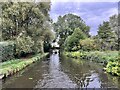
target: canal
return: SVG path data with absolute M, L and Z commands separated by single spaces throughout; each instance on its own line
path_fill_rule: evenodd
M 81 60 L 77 59 L 69 58 L 63 55 L 61 57 L 59 54 L 55 54 L 55 53 L 46 57 L 42 60 L 29 66 L 24 70 L 21 71 L 14 75 L 3 80 L 2 81 L 2 87 L 5 88 L 120 88 L 120 79 L 119 77 L 111 76 L 111 75 L 104 72 L 102 66 L 96 63 L 90 62 L 86 60 L 86 61 Z

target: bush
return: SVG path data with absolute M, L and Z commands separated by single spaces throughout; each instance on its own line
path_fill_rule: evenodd
M 78 51 L 76 52 L 65 52 L 65 56 L 66 54 L 68 57 L 77 58 L 81 58 L 79 57 L 83 54 Z
M 110 61 L 114 61 L 117 56 L 118 58 L 118 52 L 117 51 L 105 52 L 96 51 L 92 52 L 84 52 L 82 56 L 80 57 L 83 59 L 95 61 L 101 63 L 103 63 L 105 65 Z
M 13 59 L 14 57 L 14 43 L 12 41 L 6 42 L 8 41 L 4 42 L 0 42 L 0 60 L 2 60 L 2 62 Z
M 23 37 L 18 37 L 16 40 L 16 55 L 18 56 L 22 56 L 23 54 L 32 53 L 33 52 L 33 48 L 32 50 L 34 43 L 30 37 L 28 36 L 29 37 L 21 36 Z
M 113 61 L 108 62 L 108 63 L 105 69 L 106 69 L 107 72 L 113 74 L 113 75 L 117 75 L 120 76 L 120 63 L 119 62 L 120 58 L 115 58 L 117 59 L 113 59 L 115 60 Z
M 98 49 L 98 46 L 95 42 L 95 40 L 88 38 L 87 39 L 81 40 L 80 41 L 80 46 L 79 44 L 80 48 L 81 49 L 84 51 L 93 51 Z
M 118 57 L 118 52 L 116 51 L 110 51 L 104 52 L 96 51 L 93 51 L 89 52 L 67 52 L 66 55 L 70 57 L 77 58 L 81 58 L 82 59 L 94 61 L 99 63 L 103 63 L 103 65 L 108 65 L 106 64 L 110 61 L 115 61 L 116 57 Z

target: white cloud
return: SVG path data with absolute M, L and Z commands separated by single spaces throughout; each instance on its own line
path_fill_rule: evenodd
M 68 10 L 69 12 L 67 13 L 71 13 L 75 15 L 81 16 L 81 18 L 85 21 L 87 25 L 91 27 L 90 34 L 92 35 L 96 35 L 97 33 L 98 28 L 99 24 L 102 24 L 104 20 L 105 21 L 107 21 L 110 19 L 108 18 L 115 14 L 118 14 L 118 10 L 117 6 L 112 7 L 114 6 L 112 6 L 108 8 L 102 7 L 102 3 L 99 9 L 98 7 L 96 8 L 97 7 L 93 8 L 88 9 L 90 8 L 88 7 L 84 8 L 82 4 L 82 3 L 73 3 L 72 6 L 73 6 L 71 10 L 70 8 L 72 7 L 68 5 L 68 7 L 67 5 L 60 5 L 60 8 L 64 8 L 63 10 L 64 10 Z M 58 1 L 60 0 L 56 0 L 56 2 L 52 2 L 53 4 L 52 8 L 53 12 L 53 14 L 51 11 L 51 16 L 55 23 L 56 20 L 57 22 L 57 18 L 59 15 L 63 15 L 62 16 L 68 12 L 66 11 L 62 11 L 62 9 L 60 9 L 58 8 L 59 4 L 58 2 L 60 2 L 63 0 Z M 66 1 L 70 2 L 72 0 L 64 0 L 64 1 L 68 2 Z M 76 1 L 78 0 L 74 0 L 73 2 Z M 75 10 L 74 6 L 75 7 L 77 8 Z M 95 1 L 97 0 L 93 0 L 91 1 Z M 104 1 L 106 0 L 102 0 L 100 1 Z M 66 6 L 67 8 L 67 9 L 64 7 Z M 117 1 L 117 0 L 113 0 L 115 1 Z M 106 6 L 107 7 L 109 4 Z M 57 5 L 57 10 L 56 8 Z M 112 0 L 110 0 L 112 1 L 114 1 Z M 75 4 L 75 6 L 73 5 Z M 79 0 L 80 1 L 82 0 Z
M 119 0 L 73 0 L 75 1 L 71 0 L 52 0 L 52 2 L 119 2 Z

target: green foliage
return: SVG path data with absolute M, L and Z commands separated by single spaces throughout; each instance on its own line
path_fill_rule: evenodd
M 79 28 L 75 28 L 75 29 L 72 35 L 68 36 L 68 37 L 65 42 L 65 50 L 70 51 L 75 51 L 79 50 L 79 46 L 78 43 L 79 45 L 79 40 L 85 39 L 87 37 Z
M 111 28 L 111 31 L 115 32 L 113 33 L 114 35 L 114 48 L 115 50 L 119 50 L 119 44 L 118 42 L 119 38 L 118 40 L 119 32 L 118 33 L 119 28 L 118 26 L 119 18 L 120 14 L 119 16 L 117 15 L 112 15 L 114 16 L 110 17 L 109 24 Z
M 47 53 L 45 54 L 40 55 L 42 54 L 38 54 L 31 58 L 27 59 L 19 59 L 8 61 L 1 63 L 0 64 L 2 67 L 0 67 L 1 70 L 0 75 L 3 75 L 3 78 L 13 74 L 23 69 L 29 65 L 39 60 L 45 56 L 47 55 Z
M 2 62 L 13 59 L 14 57 L 14 43 L 12 42 L 0 42 L 0 59 Z
M 54 24 L 54 30 L 56 33 L 57 37 L 61 38 L 60 39 L 59 42 L 60 46 L 64 44 L 65 41 L 68 36 L 72 35 L 72 34 L 76 28 L 79 28 L 88 38 L 89 34 L 89 26 L 87 26 L 83 20 L 82 21 L 81 17 L 78 16 L 73 14 L 67 14 L 63 16 L 64 17 L 60 16 L 58 17 L 58 21 L 55 23 Z
M 103 52 L 97 51 L 93 51 L 95 52 L 88 52 L 84 53 L 82 58 L 85 59 L 95 61 L 99 63 L 103 63 L 105 65 L 110 61 L 114 60 L 117 56 L 118 58 L 118 52 L 116 51 Z
M 16 55 L 20 55 L 22 53 L 32 53 L 30 52 L 39 53 L 43 53 L 44 51 L 43 46 L 44 48 L 44 42 L 46 43 L 50 43 L 54 37 L 54 36 L 51 30 L 52 30 L 52 26 L 50 21 L 50 17 L 49 13 L 50 9 L 50 0 L 47 1 L 49 2 L 36 2 L 38 3 L 31 2 L 33 3 L 27 2 L 15 2 L 7 2 L 3 4 L 2 5 L 2 34 L 3 40 L 10 40 L 15 41 L 16 45 Z M 23 36 L 21 35 L 26 34 Z
M 106 71 L 114 75 L 116 75 L 120 76 L 120 63 L 119 62 L 120 58 L 116 57 L 118 58 L 113 59 L 115 60 L 113 61 L 108 62 L 108 63 L 105 69 L 106 69 Z M 118 59 L 119 59 L 119 60 L 118 61 Z
M 91 52 L 93 51 L 89 52 L 64 52 L 65 55 L 69 57 L 76 58 L 78 58 L 86 60 L 94 61 L 98 63 L 102 63 L 106 68 L 105 69 L 107 72 L 113 74 L 111 75 L 116 75 L 120 76 L 120 57 L 118 55 L 118 51 L 109 51 L 103 52 L 97 51 Z
M 109 27 L 109 22 L 103 22 L 103 25 L 100 25 L 99 28 L 98 34 L 101 39 L 108 39 L 112 33 L 111 30 L 110 25 Z
M 76 52 L 65 52 L 65 56 L 66 54 L 68 57 L 77 58 L 81 58 L 79 57 L 83 54 L 78 51 Z
M 83 51 L 93 51 L 98 49 L 98 46 L 94 39 L 86 38 L 88 39 L 80 40 L 80 44 L 78 45 L 80 45 L 80 49 Z
M 19 56 L 23 56 L 21 55 L 27 53 L 25 54 L 29 53 L 32 53 L 33 51 L 34 42 L 32 40 L 29 36 L 25 37 L 27 36 L 20 36 L 22 37 L 18 37 L 16 40 L 16 55 Z
M 111 30 L 110 23 L 108 22 L 103 22 L 103 24 L 99 26 L 98 36 L 98 40 L 100 45 L 100 49 L 103 50 L 115 50 L 116 42 L 116 34 L 112 28 Z
M 103 63 L 105 66 L 109 61 L 114 61 L 116 57 L 118 57 L 118 51 L 106 51 L 106 52 L 100 52 L 100 51 L 90 51 L 90 52 L 77 52 L 77 55 L 76 52 L 67 52 L 67 54 L 70 54 L 68 56 L 74 57 L 74 56 L 78 57 L 78 58 L 85 59 L 85 60 L 91 60 L 91 61 L 94 61 L 99 63 Z M 74 55 L 75 53 L 76 55 Z M 79 53 L 79 54 L 78 53 Z M 77 56 L 78 55 L 78 56 Z

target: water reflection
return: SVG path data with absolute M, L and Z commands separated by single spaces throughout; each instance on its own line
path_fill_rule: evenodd
M 120 78 L 116 77 L 114 77 L 106 73 L 102 70 L 103 67 L 95 63 L 78 59 L 68 58 L 63 55 L 64 56 L 59 56 L 59 53 L 53 53 L 48 57 L 43 60 L 36 63 L 32 65 L 24 70 L 5 80 L 3 80 L 2 86 L 5 88 L 42 88 L 117 88 L 119 87 L 120 89 Z M 33 79 L 28 79 L 31 78 Z
M 109 78 L 113 78 L 110 76 L 109 77 L 107 73 L 103 73 L 105 72 L 102 70 L 103 67 L 95 63 L 87 61 L 79 60 L 80 59 L 75 59 L 67 58 L 63 56 L 61 60 L 62 70 L 68 75 L 70 79 L 76 83 L 78 88 L 117 88 L 116 85 L 115 85 L 113 80 Z M 118 86 L 119 88 L 119 85 Z
M 60 68 L 59 55 L 60 54 L 52 54 L 50 57 L 50 69 L 51 73 L 54 73 L 54 70 L 57 70 L 57 72 Z
M 50 57 L 49 68 L 49 72 L 48 70 L 49 74 L 48 77 L 43 79 L 44 80 L 40 81 L 39 82 L 36 86 L 36 88 L 75 88 L 76 84 L 72 82 L 68 76 L 63 72 L 61 70 L 61 66 L 60 68 L 61 64 L 60 66 L 59 54 L 58 53 L 56 54 L 52 54 Z

